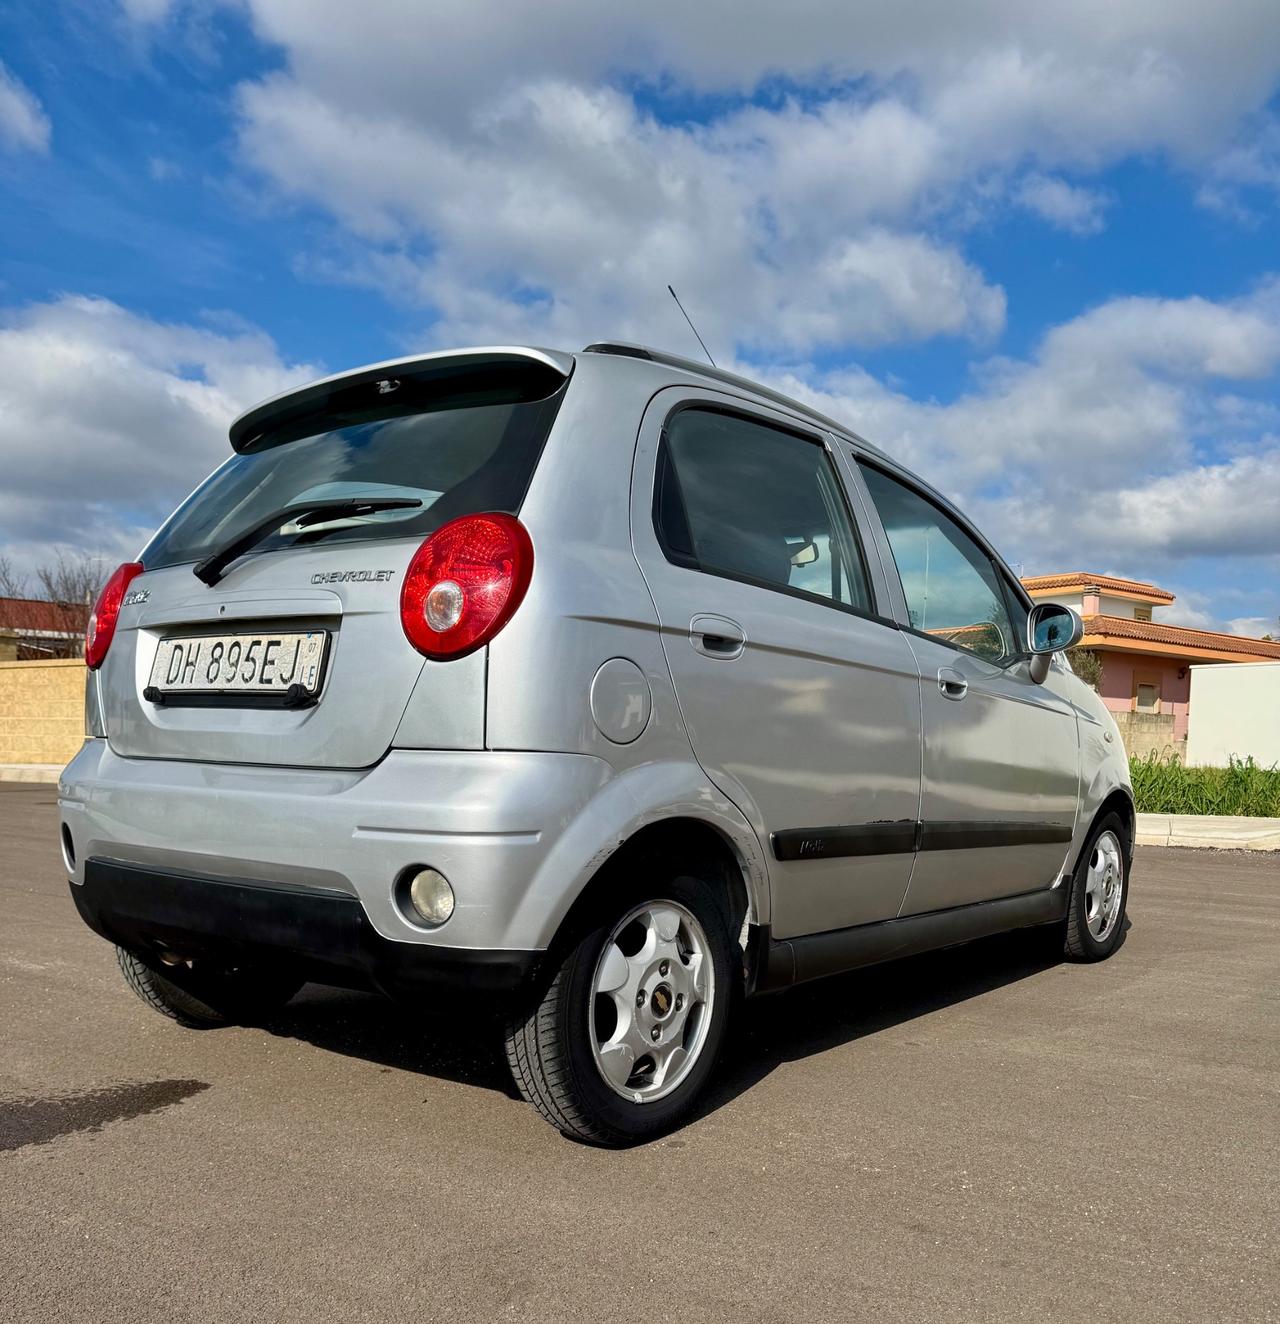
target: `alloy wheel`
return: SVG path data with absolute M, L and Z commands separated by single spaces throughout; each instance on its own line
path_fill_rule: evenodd
M 635 907 L 615 926 L 599 957 L 591 987 L 591 1042 L 595 1063 L 609 1088 L 633 1103 L 650 1103 L 671 1094 L 688 1075 L 705 1047 L 716 989 L 710 945 L 701 923 L 688 909 L 672 901 L 654 901 Z
M 1085 888 L 1085 917 L 1088 930 L 1094 941 L 1103 942 L 1110 936 L 1119 915 L 1124 886 L 1124 867 L 1122 850 L 1118 839 L 1112 831 L 1106 831 L 1101 834 L 1095 843 L 1086 873 Z

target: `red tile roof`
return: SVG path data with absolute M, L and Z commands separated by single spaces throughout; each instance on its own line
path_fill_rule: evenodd
M 1105 591 L 1137 595 L 1156 603 L 1170 604 L 1176 599 L 1174 594 L 1146 582 L 1084 572 L 1065 572 L 1038 576 L 1023 577 L 1021 581 L 1028 591 L 1033 594 L 1046 590 L 1066 588 L 1079 589 L 1096 586 Z
M 22 633 L 82 634 L 87 623 L 89 607 L 78 604 L 61 604 L 42 600 L 0 597 L 0 630 L 15 631 Z
M 1241 636 L 1100 614 L 1083 617 L 1084 634 L 1087 639 L 1094 637 L 1101 641 L 1109 639 L 1144 641 L 1207 651 L 1280 660 L 1280 643 Z

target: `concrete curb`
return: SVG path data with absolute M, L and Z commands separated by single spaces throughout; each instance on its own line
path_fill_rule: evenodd
M 9 782 L 57 784 L 63 765 L 32 764 L 0 764 L 0 782 Z
M 1255 817 L 1152 814 L 1139 813 L 1137 817 L 1136 845 L 1267 851 L 1280 851 L 1280 819 Z

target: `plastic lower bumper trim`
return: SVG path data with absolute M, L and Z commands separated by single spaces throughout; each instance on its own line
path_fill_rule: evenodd
M 190 875 L 93 858 L 86 861 L 84 883 L 69 885 L 75 904 L 86 924 L 104 938 L 144 955 L 164 949 L 186 957 L 205 957 L 227 962 L 287 964 L 314 982 L 375 989 L 401 999 L 449 988 L 484 994 L 516 992 L 532 980 L 544 952 L 466 949 L 386 940 L 374 930 L 357 898 L 344 893 Z

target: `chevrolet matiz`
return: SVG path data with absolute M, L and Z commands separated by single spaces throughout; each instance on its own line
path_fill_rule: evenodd
M 671 1128 L 697 1104 L 740 1000 L 845 970 L 1025 926 L 1056 926 L 1066 957 L 1087 962 L 1111 955 L 1122 939 L 1135 818 L 1125 753 L 1108 710 L 1063 658 L 1082 628 L 1069 607 L 1033 603 L 993 547 L 946 498 L 841 424 L 749 380 L 653 350 L 604 342 L 575 355 L 519 346 L 434 353 L 345 372 L 266 401 L 231 424 L 231 454 L 103 589 L 88 629 L 87 741 L 60 779 L 61 842 L 73 898 L 86 923 L 115 946 L 126 981 L 156 1010 L 191 1028 L 269 1018 L 307 981 L 374 990 L 408 1001 L 452 995 L 494 1007 L 518 1091 L 564 1135 L 602 1145 L 629 1144 Z

